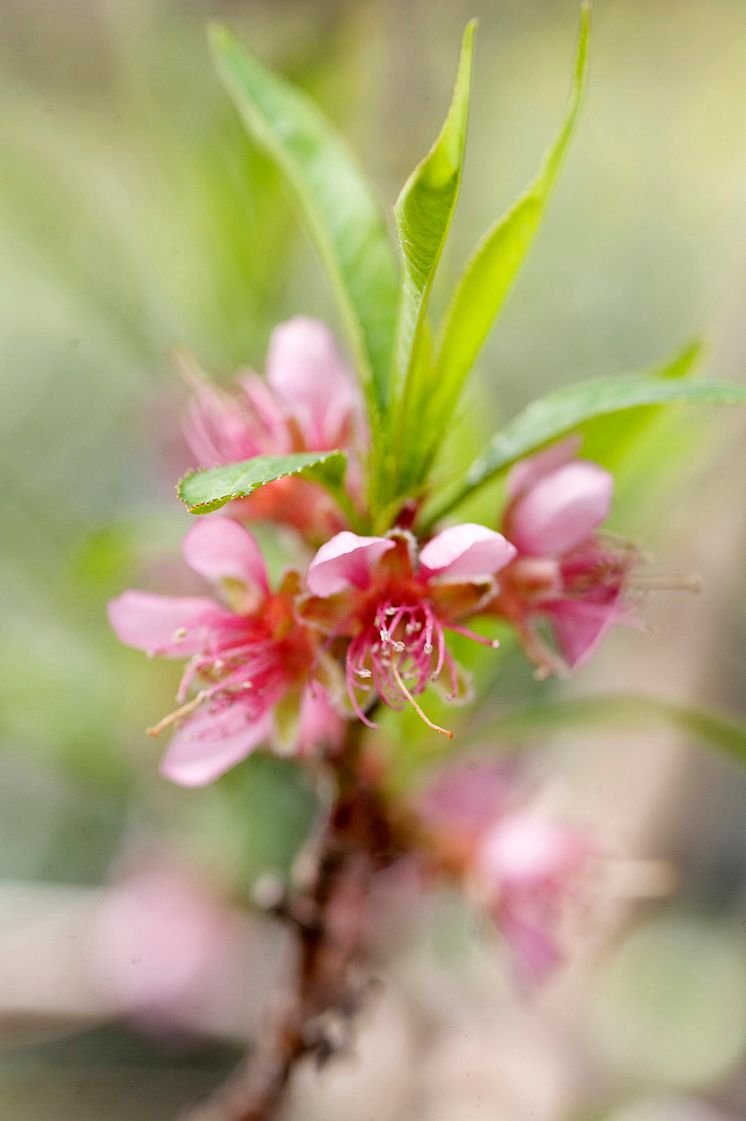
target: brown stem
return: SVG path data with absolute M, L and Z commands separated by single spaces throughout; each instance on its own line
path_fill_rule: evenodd
M 372 872 L 390 859 L 392 847 L 391 829 L 373 783 L 367 782 L 360 766 L 362 725 L 351 723 L 343 750 L 335 762 L 336 795 L 321 844 L 315 878 L 298 908 L 284 907 L 282 917 L 294 925 L 298 940 L 296 968 L 289 990 L 273 1006 L 260 1039 L 236 1072 L 212 1100 L 188 1114 L 183 1121 L 272 1121 L 281 1105 L 295 1064 L 304 1056 L 313 1054 L 320 1065 L 343 1047 L 349 1022 L 361 993 L 354 988 L 356 967 L 364 966 L 367 919 L 367 898 Z

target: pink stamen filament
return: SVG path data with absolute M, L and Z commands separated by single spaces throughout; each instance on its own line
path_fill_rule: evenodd
M 450 624 L 446 624 L 447 629 L 452 632 L 457 634 L 493 649 L 497 649 L 501 646 L 499 640 L 487 638 L 470 629 L 460 625 Z

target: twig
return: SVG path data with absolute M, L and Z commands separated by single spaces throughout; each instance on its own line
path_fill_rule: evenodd
M 365 964 L 368 895 L 372 871 L 390 861 L 394 848 L 391 824 L 372 785 L 365 782 L 360 763 L 362 724 L 350 724 L 345 748 L 335 762 L 336 794 L 319 850 L 316 876 L 297 907 L 289 905 L 278 913 L 296 929 L 298 949 L 294 975 L 289 990 L 274 1004 L 261 1037 L 231 1078 L 208 1103 L 188 1113 L 183 1121 L 272 1121 L 281 1105 L 295 1065 L 304 1056 L 314 1055 L 319 1066 L 345 1047 L 350 1020 L 359 1002 L 361 985 L 354 972 Z

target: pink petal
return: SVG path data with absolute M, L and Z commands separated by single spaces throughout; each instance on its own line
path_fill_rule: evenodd
M 253 373 L 242 375 L 237 379 L 247 399 L 249 415 L 253 418 L 254 437 L 259 450 L 257 454 L 283 454 L 294 450 L 283 405 L 264 378 Z
M 521 552 L 536 555 L 559 555 L 575 547 L 591 534 L 609 514 L 613 491 L 613 479 L 609 473 L 595 464 L 584 461 L 576 461 L 560 467 L 543 477 L 520 497 L 509 511 L 507 533 Z
M 256 442 L 252 419 L 243 402 L 235 396 L 212 386 L 201 377 L 196 376 L 190 379 L 194 390 L 183 425 L 184 435 L 199 464 L 206 467 L 248 459 L 260 453 L 261 449 Z
M 547 610 L 557 645 L 564 660 L 569 668 L 576 668 L 588 659 L 601 642 L 610 627 L 616 620 L 619 614 L 618 605 L 614 602 L 603 604 L 564 601 L 553 605 Z
M 556 934 L 549 925 L 544 926 L 537 922 L 526 919 L 520 913 L 515 913 L 508 907 L 503 906 L 496 909 L 495 922 L 509 946 L 515 960 L 515 971 L 519 980 L 529 986 L 536 986 L 546 982 L 562 963 L 563 955 L 559 946 Z
M 184 558 L 191 568 L 212 583 L 219 586 L 225 580 L 235 581 L 243 585 L 249 590 L 263 596 L 269 591 L 266 566 L 258 545 L 251 533 L 232 518 L 219 515 L 207 515 L 196 522 L 186 534 L 182 547 Z
M 98 982 L 129 1012 L 158 1023 L 178 1022 L 189 1005 L 205 999 L 206 981 L 214 980 L 209 971 L 228 948 L 232 932 L 230 915 L 199 881 L 164 860 L 142 868 L 106 893 L 93 925 L 92 965 Z
M 535 893 L 538 900 L 549 890 L 564 891 L 582 868 L 590 854 L 591 848 L 587 834 L 579 828 L 545 818 L 534 812 L 521 812 L 504 819 L 487 833 L 480 848 L 479 864 L 482 874 L 497 885 L 502 894 L 520 892 Z
M 266 713 L 257 718 L 253 717 L 249 707 L 235 702 L 226 708 L 215 710 L 205 708 L 184 723 L 172 739 L 160 765 L 160 771 L 165 777 L 182 786 L 191 787 L 203 786 L 213 781 L 246 757 L 261 743 L 269 740 L 272 732 L 272 714 Z
M 534 455 L 518 462 L 510 471 L 507 479 L 506 494 L 508 500 L 513 501 L 532 487 L 541 479 L 575 459 L 582 443 L 582 436 L 572 435 L 546 448 Z
M 486 834 L 478 855 L 479 871 L 496 899 L 495 919 L 515 956 L 519 971 L 524 978 L 534 983 L 542 981 L 560 963 L 562 956 L 559 939 L 565 918 L 580 906 L 579 887 L 594 850 L 589 834 L 579 828 L 545 818 L 534 812 L 522 811 L 504 819 Z
M 321 747 L 332 748 L 339 746 L 347 723 L 331 704 L 325 691 L 316 685 L 313 689 L 309 687 L 304 691 L 301 707 L 297 746 L 300 753 L 307 754 Z
M 431 828 L 463 835 L 481 834 L 489 828 L 504 811 L 511 797 L 515 796 L 518 778 L 513 761 L 476 759 L 449 766 L 443 769 L 418 800 L 418 810 Z
M 475 579 L 491 576 L 509 563 L 516 553 L 516 549 L 503 535 L 478 524 L 466 523 L 447 528 L 431 539 L 420 552 L 420 565 L 426 575 L 452 578 Z
M 206 638 L 215 626 L 225 619 L 226 613 L 212 600 L 206 597 L 172 597 L 135 590 L 130 590 L 108 603 L 108 614 L 111 625 L 121 641 L 136 648 L 164 656 L 190 656 L 202 648 Z
M 323 598 L 334 595 L 351 587 L 364 588 L 369 582 L 372 568 L 386 552 L 395 547 L 394 540 L 378 537 L 363 537 L 349 531 L 341 531 L 320 548 L 311 562 L 307 576 L 308 588 L 313 594 Z
M 308 450 L 321 450 L 335 446 L 345 422 L 358 405 L 354 383 L 337 350 L 333 336 L 324 323 L 310 318 L 296 317 L 276 328 L 271 337 L 267 362 L 268 383 L 287 404 L 300 423 Z

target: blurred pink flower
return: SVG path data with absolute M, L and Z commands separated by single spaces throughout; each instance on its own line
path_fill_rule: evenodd
M 502 535 L 480 525 L 466 524 L 443 530 L 418 551 L 414 539 L 401 530 L 384 537 L 363 537 L 344 530 L 321 547 L 308 567 L 307 584 L 311 595 L 302 606 L 303 617 L 327 633 L 331 640 L 344 639 L 347 691 L 355 714 L 367 724 L 372 724 L 363 710 L 378 697 L 395 709 L 411 703 L 423 719 L 438 731 L 447 731 L 430 724 L 414 698 L 432 681 L 443 681 L 451 699 L 457 699 L 461 686 L 458 669 L 445 644 L 445 630 L 452 630 L 494 645 L 460 625 L 460 620 L 474 614 L 496 592 L 495 574 L 509 562 L 516 550 Z
M 362 405 L 355 381 L 340 356 L 330 331 L 322 322 L 299 316 L 277 327 L 270 338 L 266 379 L 252 373 L 239 377 L 236 391 L 218 389 L 188 366 L 187 373 L 194 390 L 183 429 L 190 447 L 202 468 L 250 459 L 259 455 L 280 455 L 292 452 L 343 449 L 352 453 L 350 477 L 354 488 L 359 485 L 356 453 L 361 449 L 364 423 Z M 261 488 L 254 495 L 235 504 L 234 512 L 249 518 L 273 520 L 293 525 L 316 542 L 343 527 L 344 522 L 332 499 L 321 489 L 301 479 L 287 477 Z
M 583 886 L 596 853 L 590 836 L 579 828 L 543 817 L 536 811 L 524 810 L 496 821 L 481 839 L 475 858 L 475 870 L 480 887 L 485 893 L 496 924 L 511 948 L 519 976 L 535 984 L 545 980 L 563 960 L 566 951 L 562 941 L 563 929 L 571 911 L 581 903 Z
M 311 680 L 312 667 L 320 668 L 314 634 L 295 619 L 295 599 L 301 583 L 297 574 L 288 573 L 277 592 L 270 591 L 264 560 L 252 535 L 232 519 L 212 515 L 195 523 L 184 538 L 183 553 L 188 565 L 216 587 L 226 605 L 208 597 L 170 597 L 131 589 L 109 604 L 109 619 L 119 639 L 153 656 L 186 657 L 188 661 L 177 696 L 180 707 L 149 731 L 154 735 L 175 722 L 180 724 L 161 763 L 162 774 L 183 786 L 199 786 L 214 780 L 264 742 L 277 742 L 281 731 L 273 708 L 283 701 L 289 732 L 283 728 L 283 746 L 304 750 L 336 741 L 341 731 L 341 719 L 333 713 L 321 683 Z M 188 694 L 196 679 L 203 685 L 189 701 Z
M 576 458 L 579 440 L 571 437 L 516 465 L 508 477 L 508 503 L 501 527 L 519 552 L 501 578 L 500 589 L 492 607 L 518 628 L 528 652 L 546 672 L 563 668 L 537 635 L 536 623 L 544 619 L 548 624 L 565 665 L 573 669 L 593 652 L 611 624 L 629 617 L 628 577 L 638 558 L 634 549 L 596 531 L 610 511 L 614 481 L 609 473 L 594 463 Z
M 466 883 L 479 904 L 489 913 L 509 947 L 518 977 L 524 982 L 537 983 L 546 979 L 565 958 L 568 922 L 584 903 L 599 849 L 588 830 L 552 818 L 534 806 L 523 775 L 512 761 L 480 759 L 460 762 L 441 771 L 421 795 L 416 807 L 436 859 L 436 865 Z
M 123 1011 L 151 1027 L 168 1028 L 194 1019 L 194 1008 L 210 1001 L 214 986 L 216 966 L 225 959 L 235 933 L 233 916 L 197 877 L 166 861 L 154 861 L 107 890 L 93 926 L 92 967 L 96 981 Z

